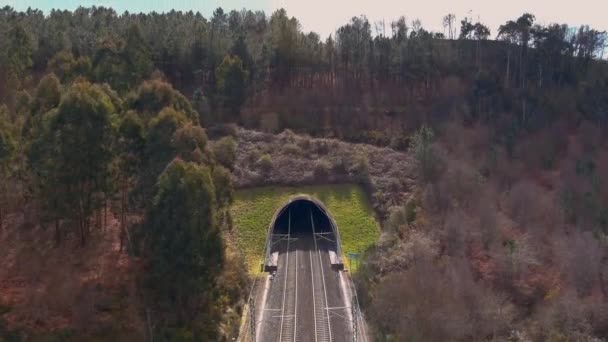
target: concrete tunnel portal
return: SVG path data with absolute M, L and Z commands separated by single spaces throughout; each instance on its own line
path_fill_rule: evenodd
M 261 318 L 252 320 L 260 323 L 253 328 L 256 341 L 287 341 L 291 342 L 306 341 L 329 341 L 342 342 L 353 341 L 359 333 L 358 324 L 361 318 L 357 316 L 358 304 L 354 305 L 353 291 L 348 275 L 343 272 L 344 267 L 341 256 L 340 235 L 335 221 L 323 203 L 317 199 L 307 195 L 299 195 L 291 198 L 276 210 L 269 225 L 265 259 L 261 270 L 271 273 L 266 278 L 264 291 L 261 298 L 263 304 L 257 314 Z
M 324 204 L 315 198 L 305 195 L 299 195 L 291 198 L 276 211 L 270 224 L 269 228 L 265 259 L 263 270 L 267 272 L 271 272 L 276 271 L 278 254 L 285 252 L 278 242 L 288 238 L 295 239 L 301 238 L 305 239 L 309 238 L 313 241 L 313 236 L 318 240 L 324 241 L 319 248 L 326 248 L 330 255 L 332 267 L 339 269 L 343 269 L 339 234 L 337 226 Z

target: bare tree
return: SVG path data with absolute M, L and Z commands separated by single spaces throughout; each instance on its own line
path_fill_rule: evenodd
M 580 233 L 576 232 L 574 235 L 562 240 L 560 244 L 559 254 L 563 264 L 564 272 L 567 276 L 570 283 L 574 285 L 579 295 L 589 295 L 592 287 L 599 283 L 603 252 L 598 240 L 589 232 L 584 232 Z
M 472 226 L 472 222 L 461 209 L 455 209 L 448 214 L 445 220 L 442 235 L 443 243 L 446 249 L 446 253 L 451 256 L 464 256 L 467 237 Z
M 495 203 L 494 197 L 496 194 L 487 189 L 478 196 L 478 202 L 474 212 L 477 219 L 477 223 L 479 230 L 479 237 L 485 248 L 489 248 L 498 238 L 499 233 L 497 212 L 498 210 Z
M 449 258 L 445 266 L 437 265 L 432 259 L 422 258 L 407 271 L 392 274 L 383 279 L 374 290 L 374 300 L 371 304 L 370 312 L 377 323 L 380 336 L 389 336 L 400 341 L 414 340 L 429 341 L 456 341 L 475 340 L 475 336 L 503 336 L 513 318 L 513 307 L 504 296 L 495 294 L 491 290 L 476 282 L 468 264 L 460 259 Z
M 444 33 L 447 28 L 448 33 L 447 35 L 448 39 L 452 40 L 455 39 L 455 34 L 456 34 L 455 30 L 456 28 L 454 24 L 457 17 L 453 14 L 451 13 L 444 16 L 442 21 L 444 28 Z
M 538 206 L 539 194 L 543 191 L 533 182 L 525 180 L 515 184 L 509 193 L 508 200 L 508 204 L 507 204 L 510 216 L 521 225 L 525 226 L 537 222 L 539 213 L 538 210 Z

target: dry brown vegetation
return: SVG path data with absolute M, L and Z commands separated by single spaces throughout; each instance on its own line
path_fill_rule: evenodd
M 137 309 L 139 299 L 136 292 L 136 279 L 137 261 L 120 250 L 120 224 L 115 217 L 108 215 L 106 222 L 92 232 L 95 237 L 86 248 L 80 248 L 76 233 L 64 237 L 61 248 L 56 247 L 52 229 L 33 224 L 32 210 L 26 210 L 25 214 L 10 214 L 0 234 L 0 308 L 1 314 L 0 332 L 28 339 L 34 338 L 38 335 L 49 337 L 54 336 L 70 337 L 71 332 L 78 331 L 79 338 L 94 337 L 105 339 L 124 338 L 139 340 L 143 338 L 144 324 Z
M 383 235 L 375 251 L 370 254 L 360 284 L 370 319 L 375 327 L 375 337 L 379 339 L 440 341 L 451 340 L 523 340 L 579 341 L 606 338 L 608 331 L 608 296 L 606 284 L 608 241 L 596 216 L 606 187 L 601 177 L 594 178 L 595 167 L 605 169 L 606 148 L 590 126 L 582 124 L 577 132 L 552 140 L 546 136 L 563 133 L 558 125 L 536 137 L 524 140 L 513 158 L 498 146 L 489 157 L 490 134 L 484 125 L 469 126 L 451 123 L 438 130 L 439 139 L 433 145 L 444 167 L 437 178 L 429 182 L 418 181 L 412 200 L 417 204 L 415 221 L 408 225 L 396 214 L 385 222 Z M 540 156 L 551 157 L 551 163 L 539 162 Z M 549 156 L 543 149 L 557 151 Z
M 268 184 L 298 185 L 318 183 L 361 183 L 372 196 L 372 203 L 381 216 L 386 216 L 389 208 L 399 203 L 404 203 L 411 191 L 413 184 L 411 160 L 407 154 L 388 148 L 380 148 L 372 145 L 348 143 L 333 139 L 312 138 L 306 135 L 298 135 L 288 130 L 276 135 L 241 129 L 237 133 L 238 144 L 233 174 L 235 185 L 240 188 Z

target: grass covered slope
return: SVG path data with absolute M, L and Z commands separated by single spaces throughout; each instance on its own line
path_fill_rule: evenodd
M 253 274 L 259 273 L 259 266 L 262 262 L 268 227 L 274 214 L 292 195 L 305 194 L 315 197 L 325 204 L 329 212 L 337 223 L 342 243 L 342 250 L 345 255 L 351 252 L 361 253 L 374 244 L 380 233 L 380 228 L 375 218 L 374 213 L 363 191 L 359 186 L 350 184 L 335 185 L 287 187 L 281 186 L 273 186 L 254 188 L 237 191 L 232 209 L 232 213 L 238 246 L 244 254 L 249 271 Z

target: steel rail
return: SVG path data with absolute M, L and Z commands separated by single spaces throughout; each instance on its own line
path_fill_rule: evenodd
M 288 234 L 286 256 L 285 273 L 284 271 L 285 277 L 284 282 L 283 295 L 281 315 L 281 319 L 279 337 L 279 341 L 282 341 L 283 325 L 284 324 L 286 295 L 287 289 L 287 285 L 289 262 L 290 233 L 291 219 L 291 213 L 289 209 L 288 214 Z
M 321 275 L 323 286 L 324 295 L 326 308 L 329 307 L 328 303 L 326 286 L 325 281 L 324 272 L 321 255 L 320 251 L 318 248 L 315 235 L 315 230 L 313 217 L 312 213 L 312 209 L 310 212 L 311 222 L 313 233 L 313 238 L 316 254 L 317 252 L 319 263 L 319 265 L 321 269 Z M 327 316 L 329 336 L 329 341 L 332 341 L 331 321 L 329 314 L 326 310 Z

